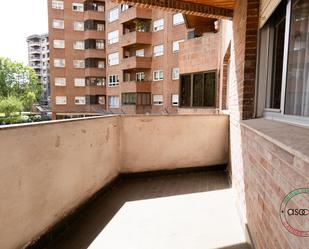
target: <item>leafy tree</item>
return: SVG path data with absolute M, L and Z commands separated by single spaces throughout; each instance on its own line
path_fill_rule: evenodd
M 32 107 L 36 100 L 36 96 L 34 92 L 30 91 L 26 93 L 22 98 L 22 102 L 24 109 L 24 111 L 31 111 Z
M 10 117 L 14 115 L 15 113 L 19 113 L 22 111 L 23 107 L 22 103 L 18 98 L 14 96 L 9 96 L 11 97 L 8 97 L 0 99 L 0 113 L 4 113 L 6 117 Z
M 0 58 L 0 97 L 6 98 L 11 96 L 15 96 L 19 99 L 26 99 L 29 97 L 28 93 L 30 92 L 35 95 L 35 100 L 37 101 L 40 99 L 42 88 L 38 81 L 38 77 L 33 69 L 20 63 L 14 62 L 7 58 Z M 31 93 L 31 97 L 33 96 Z

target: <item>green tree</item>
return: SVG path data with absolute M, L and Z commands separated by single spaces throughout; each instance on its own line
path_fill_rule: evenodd
M 36 96 L 34 92 L 33 92 L 30 91 L 26 93 L 22 98 L 23 110 L 26 111 L 31 111 L 32 107 L 36 100 Z
M 21 100 L 29 98 L 28 93 L 30 92 L 35 95 L 35 100 L 37 101 L 40 99 L 42 88 L 38 81 L 38 77 L 33 69 L 20 63 L 14 62 L 7 58 L 0 58 L 0 97 L 5 98 L 13 96 Z
M 14 114 L 19 113 L 22 111 L 23 107 L 22 103 L 18 98 L 14 96 L 9 96 L 11 97 L 7 97 L 0 99 L 0 113 L 4 113 L 6 117 L 10 117 L 16 115 Z

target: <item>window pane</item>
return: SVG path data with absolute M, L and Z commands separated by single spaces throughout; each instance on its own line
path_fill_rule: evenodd
M 181 76 L 181 106 L 190 106 L 191 104 L 191 75 L 183 75 L 185 76 Z
M 207 73 L 203 76 L 205 76 L 204 97 L 204 106 L 209 107 L 214 107 L 215 105 L 215 82 L 216 80 L 215 73 Z
M 308 0 L 297 0 L 292 2 L 292 10 L 289 50 L 286 94 L 285 107 L 285 114 L 304 116 L 309 116 L 309 17 L 309 7 Z
M 203 106 L 204 93 L 204 89 L 203 74 L 194 74 L 193 77 L 193 106 Z

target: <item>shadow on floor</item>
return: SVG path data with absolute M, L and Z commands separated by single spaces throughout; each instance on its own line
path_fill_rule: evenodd
M 199 172 L 150 177 L 126 178 L 122 179 L 120 183 L 115 186 L 103 196 L 98 198 L 76 219 L 62 235 L 56 238 L 45 248 L 48 249 L 84 249 L 88 247 L 102 231 L 122 207 L 129 202 L 165 197 L 172 197 L 180 195 L 195 194 L 218 190 L 229 189 L 228 178 L 225 171 L 210 171 L 208 172 Z M 223 247 L 225 249 L 248 248 L 240 244 L 229 247 Z M 106 249 L 123 249 L 116 247 L 109 247 Z M 168 249 L 175 249 L 173 248 L 165 248 Z

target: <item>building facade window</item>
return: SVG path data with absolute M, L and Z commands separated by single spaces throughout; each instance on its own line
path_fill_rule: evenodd
M 86 82 L 87 86 L 105 86 L 105 78 L 103 77 L 86 77 Z
M 63 40 L 54 40 L 53 43 L 54 48 L 58 48 L 62 49 L 65 48 L 65 41 Z
M 155 20 L 153 23 L 153 31 L 156 32 L 164 29 L 164 20 L 163 18 L 161 19 Z
M 136 75 L 136 81 L 144 81 L 145 79 L 145 73 L 143 72 L 137 72 Z
M 61 68 L 65 67 L 65 59 L 55 58 L 54 61 L 54 67 L 59 67 L 57 68 L 61 67 Z
M 62 77 L 55 77 L 55 78 L 54 82 L 55 80 L 55 86 L 66 86 L 66 78 Z
M 178 14 L 174 14 L 173 17 L 173 24 L 174 26 L 179 25 L 184 23 L 184 18 L 182 14 L 180 13 L 176 13 Z
M 72 10 L 78 12 L 84 12 L 84 4 L 82 3 L 72 3 Z
M 86 104 L 86 100 L 85 96 L 76 96 L 75 99 L 75 104 L 78 105 L 85 105 Z
M 140 49 L 136 50 L 136 56 L 139 57 L 144 57 L 145 53 L 145 50 L 143 49 Z
M 54 9 L 63 10 L 64 8 L 64 2 L 59 0 L 52 0 L 52 8 Z
M 163 44 L 159 44 L 161 45 L 155 45 L 153 51 L 154 57 L 161 56 L 164 54 L 164 48 Z
M 85 87 L 85 79 L 83 78 L 75 78 L 74 81 L 74 86 L 77 87 Z
M 84 22 L 76 21 L 73 23 L 73 27 L 74 31 L 84 31 Z
M 78 69 L 82 68 L 85 68 L 85 60 L 73 60 L 73 64 L 74 68 L 80 68 Z
M 131 9 L 131 6 L 127 4 L 121 4 L 121 11 L 123 12 L 129 9 L 130 7 Z
M 57 96 L 56 95 L 55 100 L 56 105 L 66 105 L 67 103 L 67 97 L 65 96 Z
M 308 125 L 309 117 L 309 62 L 308 58 L 309 50 L 309 20 L 308 16 L 309 10 L 309 6 L 307 0 L 288 0 L 281 3 L 260 31 L 259 78 L 258 82 L 259 88 L 258 114 L 273 119 L 298 123 Z
M 163 95 L 153 95 L 153 105 L 163 105 Z
M 53 22 L 53 28 L 56 29 L 64 29 L 64 20 L 54 19 Z
M 108 102 L 109 108 L 119 108 L 119 96 L 109 96 L 108 98 Z
M 108 78 L 108 86 L 110 87 L 114 87 L 119 85 L 119 75 L 109 75 Z
M 179 77 L 180 73 L 179 68 L 173 68 L 172 71 L 172 80 L 179 80 Z
M 75 41 L 73 44 L 73 48 L 76 50 L 84 50 L 85 48 L 85 42 L 83 41 Z
M 172 106 L 178 106 L 179 104 L 179 95 L 177 94 L 172 94 L 172 104 L 171 102 Z
M 112 44 L 120 42 L 119 41 L 119 30 L 114 30 L 116 31 L 109 32 L 108 35 L 108 44 Z
M 119 8 L 117 7 L 115 8 L 110 10 L 108 14 L 108 21 L 111 22 L 115 21 L 119 19 Z
M 178 45 L 182 42 L 184 42 L 184 39 L 181 40 L 173 41 L 172 45 L 172 49 L 173 53 L 175 53 L 179 52 L 180 46 Z
M 122 104 L 125 105 L 133 105 L 146 106 L 150 106 L 151 104 L 151 94 L 149 93 L 123 93 L 122 96 Z
M 185 107 L 215 107 L 216 99 L 216 72 L 200 72 L 202 73 L 187 74 L 181 76 L 180 89 L 180 95 L 181 93 L 180 102 L 180 106 Z
M 119 64 L 119 52 L 114 52 L 116 53 L 109 54 L 108 57 L 108 62 L 110 66 L 117 65 Z
M 153 80 L 156 81 L 160 81 L 164 79 L 164 71 L 162 70 L 155 70 L 153 73 Z
M 100 50 L 104 49 L 105 45 L 104 47 L 104 40 L 96 40 L 96 49 L 100 49 Z

